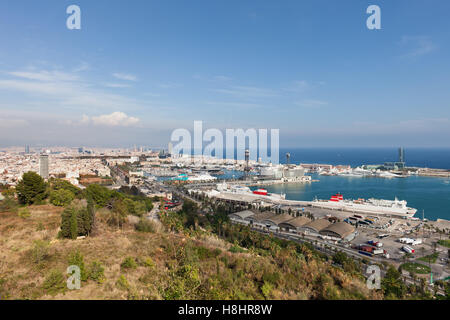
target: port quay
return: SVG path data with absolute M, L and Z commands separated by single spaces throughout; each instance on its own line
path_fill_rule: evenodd
M 171 157 L 172 167 L 167 167 L 163 177 L 154 179 L 174 197 L 186 197 L 200 204 L 206 199 L 227 205 L 231 222 L 248 226 L 256 231 L 269 234 L 292 241 L 313 243 L 322 252 L 329 254 L 342 251 L 355 258 L 366 259 L 379 263 L 385 261 L 398 266 L 404 263 L 405 255 L 417 253 L 423 256 L 438 251 L 439 263 L 432 265 L 433 279 L 443 279 L 449 276 L 446 266 L 448 262 L 447 249 L 440 247 L 436 248 L 434 243 L 450 232 L 450 221 L 443 219 L 433 221 L 422 218 L 422 213 L 413 208 L 408 207 L 406 201 L 397 198 L 387 199 L 345 199 L 341 194 L 330 194 L 330 199 L 313 199 L 306 201 L 286 199 L 286 195 L 281 193 L 270 193 L 265 188 L 278 185 L 290 185 L 297 187 L 318 182 L 321 176 L 361 176 L 391 179 L 403 179 L 425 173 L 418 168 L 407 168 L 402 161 L 395 163 L 387 163 L 383 166 L 361 166 L 353 169 L 349 166 L 316 164 L 290 164 L 288 158 L 285 164 L 274 165 L 246 159 L 241 160 L 219 159 L 208 157 L 193 162 L 192 157 Z M 448 170 L 432 170 L 441 174 L 448 174 Z

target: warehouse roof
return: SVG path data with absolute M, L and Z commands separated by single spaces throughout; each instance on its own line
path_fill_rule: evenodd
M 239 219 L 243 220 L 247 218 L 255 215 L 255 213 L 249 210 L 246 210 L 238 212 L 229 214 L 229 216 L 230 218 Z
M 274 215 L 271 217 L 264 219 L 263 223 L 264 222 L 268 222 L 277 225 L 279 224 L 293 219 L 293 218 L 291 215 L 287 214 L 280 214 L 278 215 Z
M 327 227 L 331 223 L 326 219 L 319 219 L 310 222 L 304 225 L 303 227 L 311 229 L 315 231 L 316 232 L 318 232 Z
M 280 223 L 280 227 L 286 227 L 299 228 L 312 221 L 310 219 L 303 216 L 301 216 L 287 221 Z
M 263 213 L 259 213 L 252 216 L 248 217 L 248 220 L 262 221 L 270 218 L 274 216 L 275 216 L 275 214 L 271 212 L 265 212 Z
M 333 236 L 337 236 L 341 238 L 345 238 L 356 230 L 355 229 L 352 225 L 344 222 L 338 222 L 328 226 L 319 232 L 321 233 L 321 234 Z

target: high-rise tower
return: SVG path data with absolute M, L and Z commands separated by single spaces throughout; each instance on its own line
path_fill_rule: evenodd
M 405 161 L 404 152 L 404 148 L 400 147 L 399 150 L 399 161 L 400 163 L 404 163 Z
M 49 175 L 49 156 L 46 154 L 41 154 L 39 158 L 39 172 L 40 176 L 44 179 L 48 179 Z
M 247 177 L 250 170 L 249 163 L 249 156 L 250 154 L 248 149 L 246 149 L 245 152 L 245 170 L 244 168 L 245 176 Z

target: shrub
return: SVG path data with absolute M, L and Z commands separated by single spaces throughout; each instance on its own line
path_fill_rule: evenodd
M 104 273 L 104 269 L 100 262 L 96 261 L 94 261 L 90 264 L 89 269 L 89 278 L 94 281 L 98 283 L 103 283 L 106 278 L 105 279 Z
M 197 247 L 195 249 L 200 260 L 203 260 L 209 258 L 214 258 L 220 255 L 221 254 L 221 250 L 217 248 L 215 249 L 209 249 L 205 247 L 201 246 Z
M 34 245 L 31 251 L 31 256 L 34 263 L 39 264 L 45 260 L 49 257 L 49 250 L 50 244 L 48 241 L 38 240 L 34 240 Z
M 61 292 L 65 291 L 66 286 L 65 279 L 63 275 L 60 271 L 56 270 L 51 270 L 50 272 L 44 281 L 42 286 L 46 293 L 51 295 L 55 295 Z
M 141 217 L 142 216 L 146 213 L 146 206 L 144 202 L 136 201 L 134 201 L 128 198 L 127 198 L 123 200 L 129 214 Z
M 79 267 L 80 269 L 81 282 L 82 281 L 86 281 L 88 277 L 87 274 L 84 263 L 84 260 L 83 255 L 79 252 L 81 251 L 75 250 L 77 251 L 73 251 L 69 256 L 68 262 L 69 266 L 74 265 Z
M 12 212 L 16 212 L 18 208 L 18 203 L 15 199 L 14 197 L 14 193 L 11 188 L 2 193 L 4 196 L 4 200 L 0 201 L 0 212 L 8 212 L 6 211 Z
M 229 249 L 229 252 L 236 253 L 241 253 L 245 252 L 245 250 L 238 246 L 234 245 Z
M 50 196 L 50 201 L 53 205 L 58 206 L 66 206 L 70 204 L 76 196 L 70 191 L 65 189 L 58 189 L 60 190 L 51 191 Z
M 447 240 L 439 240 L 438 243 L 440 245 L 450 248 L 450 239 L 445 239 Z
M 135 225 L 135 229 L 138 231 L 143 232 L 149 232 L 154 233 L 156 230 L 155 223 L 146 218 L 141 218 L 139 222 Z
M 88 207 L 81 203 L 81 201 L 76 200 L 73 204 L 67 207 L 63 212 L 61 216 L 61 230 L 59 234 L 60 237 L 67 238 L 75 239 L 79 236 L 87 236 L 92 229 L 94 218 L 95 213 L 93 207 L 88 205 Z
M 36 228 L 36 231 L 41 231 L 45 229 L 45 228 L 42 222 L 39 222 Z
M 261 287 L 261 291 L 265 299 L 269 299 L 273 288 L 272 284 L 268 282 L 264 282 L 263 286 Z
M 128 290 L 129 286 L 128 282 L 124 275 L 121 275 L 116 282 L 116 285 L 119 289 L 124 290 Z
M 28 218 L 32 215 L 31 214 L 28 208 L 22 208 L 18 209 L 18 216 L 24 219 Z
M 132 257 L 128 257 L 122 262 L 121 267 L 121 268 L 128 269 L 135 269 L 137 266 L 137 264 L 134 258 Z
M 155 265 L 154 261 L 149 257 L 146 257 L 143 262 L 144 266 L 148 267 L 153 268 Z
M 120 227 L 125 223 L 128 212 L 127 208 L 123 201 L 120 199 L 116 199 L 118 200 L 113 201 L 111 210 L 107 216 L 106 222 L 111 226 Z

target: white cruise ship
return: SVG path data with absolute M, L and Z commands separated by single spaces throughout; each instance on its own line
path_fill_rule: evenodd
M 314 207 L 317 207 L 330 209 L 334 209 L 353 212 L 376 214 L 382 214 L 408 217 L 412 217 L 418 210 L 414 208 L 407 207 L 407 202 L 404 200 L 398 200 L 396 197 L 395 200 L 373 199 L 344 200 L 342 195 L 338 193 L 338 194 L 332 196 L 330 200 L 315 200 L 310 204 Z

